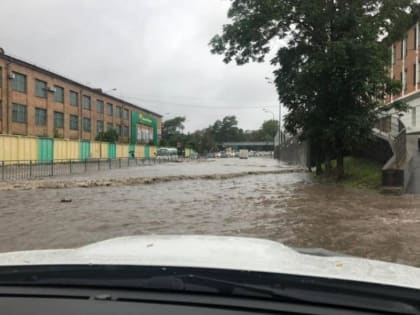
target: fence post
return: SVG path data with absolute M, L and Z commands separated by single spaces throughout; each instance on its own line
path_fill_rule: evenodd
M 4 180 L 5 176 L 5 168 L 4 170 L 5 166 L 5 162 L 3 160 L 2 162 L 2 173 L 1 177 L 2 175 L 2 180 Z
M 109 163 L 109 169 L 113 168 L 112 167 L 112 162 L 111 158 L 108 159 Z
M 100 170 L 100 159 L 98 159 L 98 164 L 97 167 L 98 165 L 97 169 Z
M 29 176 L 31 179 L 32 175 L 32 160 L 30 160 L 29 163 Z
M 72 172 L 72 161 L 70 158 L 69 163 L 69 173 L 71 176 Z
M 87 159 L 84 159 L 84 171 L 87 172 Z
M 50 176 L 54 176 L 54 160 L 51 160 L 51 163 Z
M 119 163 L 119 168 L 121 168 L 121 158 L 118 159 Z
M 130 164 L 130 156 L 127 161 L 127 165 L 129 168 Z

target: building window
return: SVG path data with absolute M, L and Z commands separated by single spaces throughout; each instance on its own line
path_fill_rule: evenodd
M 55 90 L 54 94 L 55 96 L 55 101 L 60 103 L 64 103 L 64 88 L 59 86 L 54 86 Z
M 25 75 L 19 73 L 13 72 L 13 76 L 12 87 L 14 91 L 16 91 L 26 93 L 27 87 L 27 79 Z
M 90 132 L 91 130 L 91 120 L 88 118 L 83 118 L 83 130 L 87 132 Z
M 83 108 L 87 110 L 91 110 L 91 100 L 90 96 L 83 95 Z
M 3 111 L 2 100 L 0 100 L 0 121 L 2 120 L 3 112 L 2 114 Z
M 407 67 L 404 71 L 403 78 L 403 87 L 405 91 L 407 88 Z
M 104 122 L 101 120 L 97 120 L 96 124 L 97 130 L 96 129 L 97 133 L 98 134 L 104 131 Z
M 35 96 L 45 98 L 47 97 L 47 83 L 44 81 L 39 80 L 35 80 Z
M 45 109 L 39 108 L 35 108 L 35 124 L 39 126 L 45 126 L 47 122 L 47 110 Z
M 26 123 L 27 121 L 27 107 L 26 105 L 13 103 L 12 116 L 12 121 L 15 122 L 22 123 Z
M 121 125 L 118 125 L 117 123 L 116 127 L 116 131 L 119 136 L 123 135 L 122 134 L 121 129 Z
M 111 123 L 107 123 L 107 129 L 108 131 L 113 129 L 113 124 Z
M 100 100 L 97 100 L 97 113 L 101 113 L 101 115 L 104 111 L 104 102 Z
M 414 33 L 413 31 L 414 35 L 414 39 L 413 37 L 414 41 L 413 39 L 414 50 L 418 49 L 417 48 L 417 41 L 418 37 L 417 32 L 417 26 L 414 27 Z
M 417 82 L 417 76 L 416 78 L 417 74 L 417 66 L 415 62 L 413 65 L 413 85 L 415 86 Z
M 111 103 L 107 103 L 107 114 L 110 116 L 114 115 L 113 114 L 113 105 Z
M 118 118 L 122 118 L 122 111 L 121 106 L 117 106 L 116 108 L 116 112 L 115 114 Z
M 79 96 L 77 92 L 71 91 L 70 92 L 70 105 L 74 106 L 78 106 L 79 104 Z
M 407 35 L 405 35 L 405 37 L 403 41 L 404 57 L 406 57 L 408 52 L 408 42 Z
M 54 114 L 54 128 L 64 128 L 64 113 L 55 111 Z
M 128 126 L 123 126 L 123 135 L 124 137 L 128 137 L 129 136 L 128 133 Z
M 70 129 L 73 130 L 78 130 L 79 128 L 79 119 L 77 115 L 70 115 L 70 121 L 69 119 L 70 124 L 68 125 L 70 125 Z
M 124 109 L 123 112 L 123 119 L 128 120 L 129 117 L 129 113 L 128 109 Z

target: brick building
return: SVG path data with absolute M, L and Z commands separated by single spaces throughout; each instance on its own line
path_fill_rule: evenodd
M 0 49 L 0 134 L 8 134 L 47 137 L 56 137 L 68 139 L 94 140 L 99 133 L 108 129 L 115 129 L 119 133 L 121 142 L 158 144 L 161 127 L 161 115 L 105 93 L 100 89 L 92 88 L 37 66 L 5 54 Z
M 388 101 L 404 100 L 408 104 L 410 108 L 408 112 L 404 113 L 401 119 L 407 128 L 407 132 L 412 133 L 420 132 L 420 77 L 419 54 L 420 44 L 419 23 L 417 23 L 406 32 L 401 40 L 394 43 L 391 47 L 391 61 L 390 76 L 393 78 L 402 82 L 402 92 L 398 95 L 393 95 Z

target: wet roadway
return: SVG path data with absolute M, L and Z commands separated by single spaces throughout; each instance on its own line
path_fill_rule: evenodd
M 246 161 L 235 159 L 225 159 L 216 161 L 180 163 L 102 172 L 64 179 L 54 179 L 53 182 L 66 182 L 91 181 L 117 178 L 121 180 L 118 186 L 108 185 L 66 188 L 29 189 L 27 184 L 24 189 L 0 190 L 0 251 L 73 247 L 117 236 L 154 233 L 162 234 L 209 234 L 259 237 L 283 242 L 288 245 L 299 247 L 318 247 L 353 255 L 420 266 L 420 196 L 413 195 L 397 196 L 384 196 L 376 192 L 350 189 L 338 186 L 311 183 L 311 174 L 303 172 L 288 172 L 289 167 L 272 160 L 255 158 Z M 163 181 L 156 180 L 142 184 L 124 183 L 122 179 L 137 176 L 155 178 L 171 176 L 171 180 Z M 184 174 L 190 175 L 188 179 L 175 177 Z M 72 202 L 62 203 L 61 199 L 71 199 Z M 213 175 L 218 174 L 226 174 L 221 178 Z M 278 170 L 288 171 L 279 175 Z M 243 173 L 240 177 L 230 175 Z M 251 170 L 254 175 L 248 175 Z

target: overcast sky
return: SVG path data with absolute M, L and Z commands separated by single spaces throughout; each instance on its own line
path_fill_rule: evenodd
M 222 24 L 227 22 L 226 15 L 230 2 L 225 0 L 45 0 L 2 0 L 0 15 L 0 46 L 9 54 L 31 62 L 90 86 L 107 90 L 117 88 L 115 95 L 161 114 L 167 119 L 181 114 L 187 117 L 186 128 L 190 131 L 203 128 L 226 115 L 237 115 L 241 129 L 257 129 L 264 121 L 272 118 L 271 114 L 263 112 L 262 108 L 266 106 L 278 116 L 278 102 L 274 87 L 265 81 L 264 77 L 272 77 L 273 68 L 268 64 L 252 64 L 239 67 L 234 64 L 224 65 L 221 57 L 210 53 L 208 43 L 212 36 L 221 31 Z

